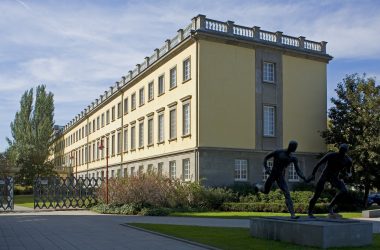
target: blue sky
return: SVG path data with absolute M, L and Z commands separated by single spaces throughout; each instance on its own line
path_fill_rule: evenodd
M 263 29 L 271 31 L 282 31 L 286 34 L 294 36 L 304 36 L 308 39 L 318 41 L 328 41 L 327 50 L 334 58 L 328 66 L 328 97 L 333 97 L 336 84 L 342 80 L 346 74 L 366 72 L 368 76 L 380 77 L 380 16 L 377 12 L 380 8 L 380 1 L 351 1 L 347 0 L 323 1 L 206 1 L 202 0 L 182 1 L 159 1 L 73 0 L 58 1 L 40 0 L 0 0 L 0 109 L 0 153 L 8 146 L 4 138 L 10 136 L 9 125 L 19 107 L 19 100 L 24 91 L 43 83 L 55 95 L 55 124 L 65 124 L 136 65 L 144 60 L 145 56 L 151 55 L 154 49 L 163 45 L 165 40 L 174 36 L 177 30 L 186 26 L 194 16 L 201 13 L 210 18 L 223 21 L 232 20 L 237 24 L 248 26 L 259 26 Z

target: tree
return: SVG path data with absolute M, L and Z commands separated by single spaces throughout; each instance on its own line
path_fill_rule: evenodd
M 350 145 L 349 155 L 353 158 L 354 168 L 353 184 L 361 190 L 364 190 L 364 198 L 363 202 L 366 206 L 369 191 L 374 188 L 380 188 L 380 86 L 377 86 L 374 78 L 352 74 L 345 77 L 341 83 L 339 83 L 336 89 L 337 98 L 332 98 L 331 101 L 334 106 L 330 108 L 328 113 L 329 121 L 328 129 L 321 134 L 327 143 L 337 147 L 342 143 L 346 143 Z
M 8 153 L 7 152 L 4 152 L 0 153 L 0 178 L 4 178 L 10 175 L 12 171 L 11 168 L 11 164 Z
M 50 141 L 50 139 L 53 133 L 54 119 L 54 104 L 53 95 L 51 92 L 47 93 L 44 85 L 36 86 L 36 93 L 34 105 L 33 107 L 33 102 L 34 98 L 33 93 L 33 88 L 25 92 L 21 98 L 20 105 L 20 110 L 16 112 L 14 121 L 10 124 L 13 140 L 7 139 L 12 157 L 11 158 L 14 165 L 20 169 L 17 178 L 21 183 L 28 185 L 32 185 L 35 178 L 39 176 L 55 175 L 52 163 L 48 161 Z

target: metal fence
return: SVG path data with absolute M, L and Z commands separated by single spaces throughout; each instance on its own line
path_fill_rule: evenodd
M 34 209 L 39 208 L 39 209 L 48 208 L 60 209 L 67 208 L 87 208 L 96 203 L 97 203 L 96 193 L 101 184 L 101 178 L 87 178 L 78 177 L 80 178 L 70 177 L 65 178 L 59 177 L 50 177 L 48 178 L 39 178 L 35 180 L 33 188 L 34 192 Z
M 14 208 L 14 181 L 13 177 L 7 177 L 5 178 L 0 178 L 0 211 L 1 209 L 6 210 L 13 210 Z

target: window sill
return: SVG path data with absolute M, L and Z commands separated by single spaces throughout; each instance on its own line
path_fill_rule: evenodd
M 263 135 L 264 138 L 276 138 L 276 136 L 274 135 Z
M 267 81 L 263 80 L 262 82 L 266 84 L 274 84 L 277 82 L 273 81 Z
M 192 79 L 190 77 L 189 79 L 183 80 L 182 84 L 184 84 Z
M 182 135 L 181 138 L 184 138 L 191 137 L 191 134 L 185 134 L 187 135 Z
M 173 138 L 171 139 L 167 140 L 170 142 L 177 141 L 177 138 Z
M 148 98 L 148 102 L 150 102 L 154 100 L 154 98 L 150 98 L 149 100 Z
M 163 140 L 162 142 L 158 142 L 157 145 L 164 144 L 165 142 Z
M 296 183 L 301 181 L 299 180 L 293 179 L 289 179 L 288 182 L 291 182 Z
M 173 90 L 173 89 L 177 88 L 177 85 L 170 87 L 169 91 Z
M 131 149 L 130 152 L 135 152 L 137 150 L 135 149 Z
M 132 108 L 131 111 L 137 110 L 136 109 L 136 108 Z
M 234 179 L 235 182 L 248 182 L 248 180 L 246 179 Z
M 139 150 L 144 149 L 144 146 L 138 148 Z
M 143 104 L 139 104 L 139 107 L 145 106 L 143 105 L 146 103 L 141 103 Z
M 148 148 L 153 147 L 154 147 L 154 143 L 150 144 L 147 145 Z
M 159 97 L 165 94 L 165 92 L 158 94 L 158 98 Z

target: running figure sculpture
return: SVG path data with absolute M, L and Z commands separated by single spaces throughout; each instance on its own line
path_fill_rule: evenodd
M 296 219 L 300 217 L 295 215 L 293 204 L 285 177 L 285 171 L 288 166 L 293 163 L 298 176 L 305 181 L 305 178 L 303 174 L 298 165 L 298 159 L 291 154 L 296 151 L 298 144 L 296 141 L 290 141 L 287 149 L 276 150 L 267 155 L 264 160 L 264 166 L 266 174 L 270 174 L 264 185 L 264 190 L 260 190 L 267 195 L 269 193 L 273 183 L 276 182 L 278 186 L 284 194 L 287 207 L 292 219 Z M 271 170 L 266 162 L 271 158 L 273 158 L 273 166 Z M 260 189 L 259 185 L 256 186 Z
M 321 165 L 326 164 L 326 165 L 317 183 L 316 187 L 315 192 L 309 203 L 308 214 L 310 218 L 315 218 L 313 214 L 313 210 L 317 200 L 320 196 L 324 188 L 325 182 L 330 182 L 333 187 L 339 189 L 339 191 L 329 204 L 328 209 L 329 214 L 332 216 L 334 215 L 333 206 L 347 193 L 347 189 L 344 183 L 339 177 L 341 171 L 345 170 L 348 177 L 352 176 L 351 166 L 352 168 L 352 162 L 351 158 L 346 155 L 348 148 L 348 144 L 341 144 L 339 148 L 339 152 L 329 153 L 324 156 L 317 164 L 314 168 L 312 174 L 308 179 L 307 182 L 315 179 L 315 175 L 318 169 Z

